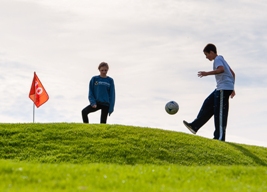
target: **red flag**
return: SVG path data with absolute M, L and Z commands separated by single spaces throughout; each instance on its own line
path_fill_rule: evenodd
M 38 77 L 36 73 L 34 71 L 34 75 L 30 91 L 29 96 L 29 97 L 34 103 L 37 108 L 39 107 L 46 102 L 49 98 L 49 97 L 46 91 Z

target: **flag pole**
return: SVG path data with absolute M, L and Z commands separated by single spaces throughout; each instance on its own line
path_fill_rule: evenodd
M 34 96 L 33 109 L 33 124 L 35 121 L 35 109 L 36 95 L 36 89 L 34 85 Z M 35 75 L 35 72 L 34 73 Z
M 35 121 L 35 104 L 33 102 L 33 124 Z

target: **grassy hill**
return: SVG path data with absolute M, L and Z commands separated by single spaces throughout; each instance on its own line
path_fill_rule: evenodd
M 0 159 L 30 162 L 35 163 L 68 163 L 77 164 L 100 163 L 107 163 L 125 165 L 147 164 L 162 165 L 168 165 L 173 164 L 186 166 L 215 165 L 219 166 L 238 165 L 261 166 L 267 166 L 267 148 L 227 142 L 222 142 L 193 135 L 177 132 L 156 129 L 118 125 L 80 124 L 68 123 L 50 123 L 48 124 L 0 124 Z
M 112 125 L 61 123 L 50 123 L 48 124 L 0 124 L 0 191 L 7 192 L 69 192 L 82 191 L 105 192 L 175 192 L 179 191 L 194 192 L 214 192 L 237 191 L 247 191 L 252 192 L 267 191 L 267 148 L 226 142 L 222 142 L 189 134 L 156 129 L 118 125 Z

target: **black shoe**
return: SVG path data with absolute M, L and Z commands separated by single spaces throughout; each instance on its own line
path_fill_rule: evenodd
M 184 125 L 194 134 L 196 134 L 197 130 L 196 132 L 192 127 L 191 124 L 185 121 L 183 121 Z

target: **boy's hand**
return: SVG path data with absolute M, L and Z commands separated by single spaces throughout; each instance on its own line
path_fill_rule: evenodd
M 230 96 L 232 98 L 236 95 L 235 92 L 235 90 L 233 90 Z
M 204 76 L 207 76 L 208 75 L 207 72 L 203 71 L 199 71 L 197 75 L 199 76 L 197 77 L 201 77 L 200 78 Z

